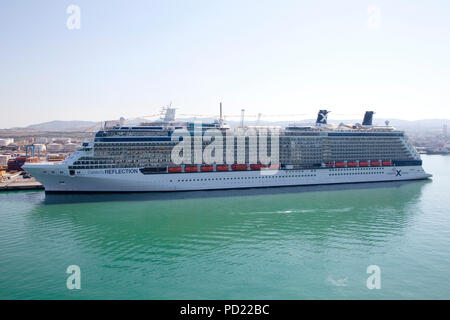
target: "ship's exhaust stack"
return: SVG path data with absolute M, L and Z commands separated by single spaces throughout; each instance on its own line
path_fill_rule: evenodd
M 366 111 L 366 113 L 365 113 L 362 125 L 368 126 L 372 126 L 373 116 L 373 114 L 376 112 L 370 111 Z
M 316 124 L 327 124 L 327 116 L 330 111 L 324 110 L 320 110 L 318 114 L 317 121 L 316 119 Z

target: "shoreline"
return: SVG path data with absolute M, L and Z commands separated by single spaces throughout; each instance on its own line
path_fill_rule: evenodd
M 2 181 L 0 181 L 0 192 L 2 191 L 6 191 L 29 190 L 44 190 L 44 186 L 33 178 L 25 179 L 21 176 L 20 175 L 17 175 L 10 177 L 10 179 L 5 179 Z

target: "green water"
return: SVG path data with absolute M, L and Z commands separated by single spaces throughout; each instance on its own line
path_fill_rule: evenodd
M 303 299 L 392 298 L 397 299 L 450 298 L 450 178 L 450 157 L 423 156 L 425 169 L 434 175 L 433 180 L 391 184 L 387 183 L 344 185 L 329 187 L 304 187 L 227 191 L 150 194 L 48 195 L 43 192 L 16 192 L 0 193 L 0 299 L 43 299 L 116 299 Z M 66 267 L 77 264 L 81 270 L 81 290 L 68 290 L 66 286 Z M 366 285 L 368 265 L 378 265 L 381 270 L 381 289 L 369 290 Z

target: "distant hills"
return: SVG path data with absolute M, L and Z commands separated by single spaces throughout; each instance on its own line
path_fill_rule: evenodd
M 67 121 L 55 120 L 38 124 L 34 124 L 26 127 L 6 129 L 0 129 L 0 136 L 14 135 L 20 133 L 21 136 L 29 134 L 34 135 L 40 132 L 95 132 L 101 127 L 101 123 L 92 121 Z M 435 133 L 437 134 L 441 132 L 444 124 L 450 125 L 450 120 L 446 119 L 428 119 L 411 121 L 398 119 L 389 119 L 391 125 L 401 130 L 411 133 Z M 285 126 L 290 124 L 305 125 L 312 124 L 316 121 L 313 119 L 306 119 L 295 121 L 259 121 L 258 125 Z M 328 122 L 334 124 L 345 123 L 350 124 L 361 123 L 361 120 L 349 119 L 351 120 L 331 120 Z M 207 122 L 213 120 L 204 118 L 177 118 L 177 120 L 184 121 L 203 121 Z M 127 125 L 136 125 L 142 122 L 149 122 L 145 119 L 135 119 L 127 122 Z M 380 119 L 374 118 L 374 125 L 385 125 L 386 119 Z M 240 122 L 236 120 L 227 120 L 226 122 L 232 127 L 238 126 Z M 245 125 L 255 125 L 257 121 L 245 121 Z
M 16 130 L 19 129 L 23 130 L 44 131 L 84 131 L 88 129 L 97 125 L 100 127 L 100 122 L 82 121 L 66 121 L 56 120 L 54 121 L 46 122 L 38 124 L 31 125 L 23 128 L 11 128 Z
M 57 120 L 55 121 L 46 122 L 38 124 L 34 124 L 26 127 L 18 127 L 7 129 L 0 129 L 0 137 L 16 137 L 39 136 L 56 136 L 63 135 L 69 133 L 74 134 L 78 136 L 84 136 L 89 135 L 98 130 L 101 126 L 101 122 L 83 121 L 65 121 Z

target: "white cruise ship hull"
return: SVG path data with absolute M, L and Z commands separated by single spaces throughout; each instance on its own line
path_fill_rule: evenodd
M 292 186 L 329 184 L 375 182 L 414 180 L 425 179 L 431 176 L 425 172 L 421 166 L 346 168 L 329 168 L 294 170 L 231 171 L 219 172 L 177 173 L 142 174 L 138 168 L 122 169 L 100 169 L 78 170 L 75 175 L 70 175 L 67 166 L 60 164 L 27 164 L 23 167 L 45 187 L 46 192 L 151 192 L 204 190 L 250 188 Z

